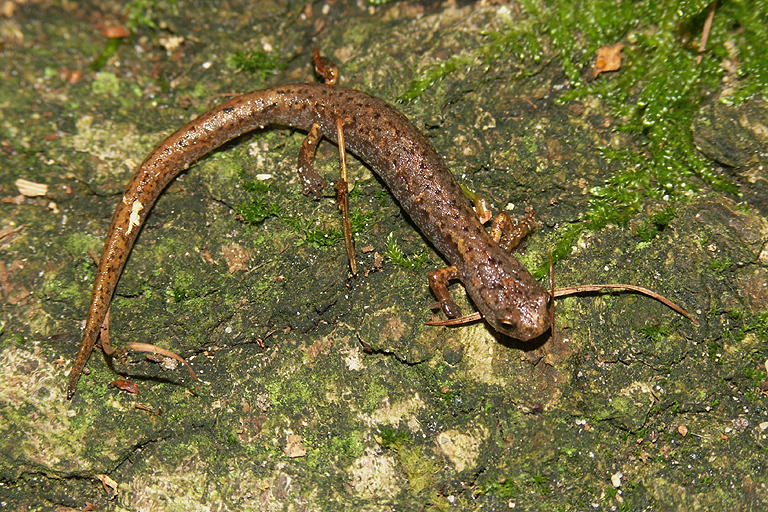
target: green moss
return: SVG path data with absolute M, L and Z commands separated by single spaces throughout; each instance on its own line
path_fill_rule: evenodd
M 438 82 L 450 74 L 458 69 L 464 68 L 469 65 L 470 61 L 469 57 L 454 56 L 425 70 L 420 77 L 411 81 L 407 90 L 396 99 L 401 102 L 408 102 L 422 95 L 424 91 L 432 87 Z
M 714 258 L 707 263 L 708 268 L 715 273 L 720 274 L 724 272 L 733 265 L 733 261 L 729 258 L 725 257 L 726 258 Z
M 357 431 L 352 431 L 342 438 L 331 437 L 330 444 L 332 453 L 341 453 L 350 458 L 356 458 L 360 456 L 364 453 L 364 446 L 362 440 L 363 436 L 361 432 Z
M 344 235 L 341 230 L 333 229 L 326 229 L 306 228 L 304 231 L 305 238 L 307 243 L 316 248 L 325 248 L 334 247 L 344 240 Z
M 565 259 L 570 253 L 574 245 L 582 233 L 589 230 L 589 225 L 585 223 L 575 223 L 566 225 L 560 229 L 554 248 L 551 252 L 551 258 L 553 264 Z M 535 278 L 540 279 L 549 276 L 550 265 L 549 258 L 540 264 L 532 273 Z
M 402 250 L 399 246 L 394 238 L 394 234 L 390 233 L 386 240 L 386 247 L 384 253 L 385 256 L 394 264 L 401 267 L 411 269 L 425 267 L 428 263 L 428 255 L 423 251 L 410 256 L 405 256 Z
M 530 486 L 538 492 L 543 495 L 549 494 L 549 479 L 540 472 L 530 477 L 529 482 Z
M 315 389 L 317 389 L 317 375 L 304 367 L 302 370 L 293 375 L 290 380 L 275 380 L 264 384 L 271 402 L 280 407 L 289 407 L 297 409 L 307 406 L 315 401 Z
M 740 345 L 740 349 L 748 355 L 739 359 L 738 364 L 743 367 L 742 372 L 746 375 L 759 375 L 764 378 L 765 372 L 763 367 L 765 359 L 763 352 L 760 348 L 760 343 L 768 342 L 768 312 L 762 312 L 755 314 L 749 314 L 741 310 L 729 310 L 724 313 L 727 317 L 727 324 L 729 328 L 723 333 L 723 337 L 730 343 L 736 343 Z M 723 364 L 723 359 L 727 358 L 728 348 L 723 344 L 711 340 L 708 345 L 709 360 L 717 364 Z M 715 312 L 712 317 L 722 316 L 723 312 Z M 759 368 L 757 374 L 753 374 L 753 368 Z
M 642 333 L 648 338 L 654 341 L 660 341 L 671 333 L 671 328 L 668 326 L 654 325 L 647 325 L 641 328 L 640 331 Z
M 668 226 L 671 221 L 675 216 L 675 208 L 670 205 L 660 212 L 656 212 L 648 219 L 636 226 L 634 230 L 634 236 L 644 242 L 649 242 Z
M 380 381 L 372 381 L 367 384 L 366 391 L 364 395 L 364 400 L 363 409 L 367 412 L 372 412 L 379 408 L 381 401 L 390 393 L 390 387 L 383 385 Z
M 630 216 L 637 212 L 646 196 L 662 199 L 680 198 L 688 191 L 699 190 L 693 178 L 697 177 L 717 188 L 735 191 L 734 187 L 714 174 L 710 164 L 698 156 L 693 145 L 690 127 L 693 116 L 708 92 L 715 91 L 722 75 L 718 59 L 708 57 L 698 66 L 693 51 L 685 47 L 678 31 L 679 26 L 693 27 L 693 17 L 704 9 L 709 2 L 696 3 L 636 4 L 615 4 L 611 2 L 594 2 L 589 4 L 616 20 L 613 24 L 581 23 L 589 42 L 580 65 L 587 66 L 599 46 L 616 42 L 621 36 L 603 28 L 627 25 L 624 65 L 620 71 L 609 78 L 599 78 L 590 83 L 584 83 L 581 78 L 570 73 L 569 77 L 577 87 L 563 97 L 563 101 L 587 97 L 599 97 L 614 111 L 614 117 L 625 120 L 619 129 L 643 135 L 647 141 L 642 150 L 604 150 L 604 155 L 624 167 L 602 186 L 593 189 L 594 200 L 588 221 L 599 227 L 609 222 L 623 225 Z M 575 38 L 555 38 L 555 44 L 565 57 L 576 43 Z M 637 12 L 626 12 L 640 8 L 643 12 L 644 25 L 638 28 L 630 25 L 637 17 Z M 579 32 L 579 28 L 566 22 L 554 31 L 557 36 L 568 30 Z M 569 58 L 563 62 L 566 71 L 579 66 Z M 568 9 L 567 3 L 560 8 Z
M 270 184 L 262 181 L 254 180 L 248 180 L 243 183 L 242 188 L 246 191 L 255 194 L 266 195 L 270 190 Z M 241 169 L 241 173 L 244 173 L 245 171 Z
M 99 55 L 94 60 L 91 66 L 91 71 L 100 71 L 106 64 L 110 58 L 116 54 L 118 49 L 124 40 L 126 38 L 108 38 L 104 47 Z
M 373 213 L 364 213 L 358 209 L 351 209 L 349 213 L 350 218 L 350 222 L 353 234 L 355 234 L 363 231 L 373 218 Z
M 768 55 L 765 51 L 765 43 L 768 39 L 768 26 L 765 21 L 768 17 L 768 0 L 750 0 L 718 3 L 715 19 L 719 18 L 713 29 L 720 34 L 730 27 L 736 31 L 737 37 L 732 38 L 738 53 L 740 82 L 732 95 L 723 100 L 731 103 L 738 103 L 754 95 L 766 96 L 768 89 Z M 721 34 L 717 39 L 709 44 L 710 47 L 720 44 L 724 38 Z
M 256 75 L 259 79 L 263 81 L 273 72 L 284 69 L 286 65 L 280 58 L 268 54 L 262 51 L 250 50 L 252 51 L 239 51 L 226 57 L 226 64 L 232 69 L 245 72 Z
M 195 298 L 199 298 L 201 294 L 199 290 L 182 286 L 170 286 L 166 291 L 166 296 L 170 298 L 174 303 L 180 303 Z
M 434 475 L 438 473 L 440 469 L 432 459 L 426 456 L 421 446 L 415 447 L 402 447 L 398 452 L 398 459 L 403 470 L 408 480 L 408 490 L 415 496 L 423 493 L 433 487 L 434 483 Z
M 89 234 L 77 232 L 75 232 L 66 237 L 65 246 L 65 250 L 79 257 L 87 257 L 89 251 L 94 252 L 98 251 L 103 243 L 99 238 Z
M 519 487 L 513 478 L 502 478 L 498 481 L 493 481 L 487 482 L 479 488 L 482 493 L 492 494 L 504 500 L 516 498 L 521 492 Z
M 754 332 L 760 341 L 768 341 L 768 312 L 762 312 L 753 316 L 744 328 L 744 333 L 750 332 Z
M 378 433 L 377 440 L 382 447 L 395 450 L 396 451 L 402 446 L 403 446 L 411 441 L 411 437 L 409 433 L 400 431 L 388 426 L 384 426 Z
M 101 72 L 96 74 L 95 78 L 91 85 L 91 89 L 94 94 L 111 96 L 116 97 L 120 94 L 120 81 L 114 73 L 108 72 Z
M 159 20 L 171 14 L 178 14 L 178 4 L 177 0 L 133 0 L 127 4 L 127 19 L 126 23 L 127 27 L 131 32 L 135 32 L 138 28 L 142 27 L 158 29 Z
M 238 204 L 235 209 L 245 223 L 249 225 L 258 225 L 271 216 L 279 216 L 281 209 L 273 200 L 268 200 L 267 195 L 270 190 L 270 185 L 259 181 L 250 181 L 244 181 L 242 186 L 243 190 L 253 195 L 252 200 Z
M 324 228 L 314 227 L 316 220 L 304 220 L 296 217 L 292 222 L 293 229 L 304 235 L 306 243 L 317 249 L 323 249 L 337 246 L 344 241 L 344 234 L 342 229 L 332 228 Z M 366 226 L 374 216 L 369 213 L 362 213 L 359 209 L 354 209 L 349 212 L 351 226 L 353 237 L 359 232 L 363 231 Z M 338 219 L 338 225 L 341 226 L 341 216 Z
M 411 81 L 407 90 L 397 98 L 399 102 L 408 102 L 420 96 L 426 91 L 457 70 L 468 68 L 479 62 L 486 68 L 496 65 L 499 59 L 508 60 L 512 55 L 520 61 L 528 60 L 534 63 L 539 62 L 543 54 L 543 47 L 539 37 L 536 19 L 526 20 L 510 20 L 505 30 L 499 31 L 489 31 L 483 34 L 486 39 L 484 43 L 469 53 L 462 55 L 456 55 L 425 69 L 419 77 Z M 524 68 L 523 74 L 528 76 L 528 71 Z
M 489 66 L 496 62 L 499 58 L 508 59 L 512 55 L 522 62 L 528 60 L 538 64 L 543 56 L 543 45 L 541 39 L 536 36 L 538 21 L 532 18 L 528 20 L 517 20 L 508 22 L 505 30 L 500 31 L 486 32 L 487 43 L 480 47 L 478 53 L 485 64 Z M 530 75 L 526 71 L 525 76 Z
M 237 213 L 241 216 L 244 222 L 249 225 L 258 225 L 271 216 L 278 216 L 280 212 L 279 206 L 273 203 L 268 202 L 264 196 L 258 196 L 249 202 L 240 204 L 236 208 Z
M 760 367 L 760 365 L 754 365 L 742 369 L 742 377 L 749 381 L 754 388 L 757 388 L 765 379 L 765 369 Z
M 647 197 L 673 203 L 701 192 L 703 184 L 734 194 L 739 194 L 734 184 L 716 172 L 714 166 L 698 154 L 692 141 L 691 127 L 693 116 L 708 96 L 718 92 L 724 71 L 720 64 L 723 59 L 737 57 L 740 82 L 724 101 L 733 102 L 768 91 L 768 54 L 762 50 L 768 31 L 764 22 L 768 17 L 768 0 L 718 3 L 707 50 L 700 65 L 696 61 L 696 46 L 692 43 L 701 33 L 709 2 L 705 0 L 686 0 L 674 2 L 616 2 L 605 0 L 547 3 L 525 0 L 522 8 L 528 15 L 527 23 L 510 25 L 507 32 L 493 35 L 494 44 L 507 49 L 510 40 L 520 41 L 526 25 L 544 33 L 560 58 L 560 63 L 573 88 L 560 98 L 563 103 L 576 99 L 601 99 L 620 123 L 616 129 L 637 135 L 641 144 L 635 148 L 603 149 L 603 156 L 620 167 L 604 184 L 591 189 L 592 199 L 582 227 L 565 226 L 553 257 L 556 262 L 568 253 L 573 242 L 584 229 L 599 229 L 609 224 L 624 225 L 639 212 Z M 622 67 L 618 72 L 602 75 L 591 81 L 591 66 L 599 47 L 624 42 Z M 518 45 L 514 52 L 519 59 L 536 59 L 539 53 L 535 45 Z M 657 232 L 654 220 L 638 233 L 641 239 L 651 239 Z M 733 47 L 730 55 L 725 49 Z

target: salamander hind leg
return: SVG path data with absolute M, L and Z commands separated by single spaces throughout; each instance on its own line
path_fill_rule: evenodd
M 313 125 L 301 146 L 298 158 L 298 174 L 303 186 L 303 195 L 311 195 L 315 200 L 320 199 L 322 190 L 328 186 L 328 182 L 315 170 L 314 164 L 317 148 L 321 138 L 318 125 Z
M 484 197 L 470 189 L 466 185 L 460 184 L 463 194 L 472 201 L 475 211 L 481 223 L 484 224 L 490 220 L 492 215 L 490 208 L 487 201 Z
M 517 247 L 522 240 L 536 228 L 537 223 L 533 215 L 531 209 L 524 218 L 515 224 L 506 212 L 502 212 L 497 215 L 492 224 L 490 230 L 491 237 L 503 248 L 508 251 L 511 251 Z

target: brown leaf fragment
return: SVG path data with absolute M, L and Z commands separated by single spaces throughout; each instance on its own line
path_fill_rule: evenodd
M 118 489 L 118 483 L 106 474 L 96 474 L 93 476 L 101 481 L 105 491 L 108 495 L 108 499 L 110 500 L 114 499 L 117 495 Z
M 12 18 L 17 8 L 18 7 L 16 3 L 10 0 L 4 0 L 0 5 L 0 15 L 1 15 L 7 18 Z
M 290 458 L 296 458 L 305 456 L 307 453 L 306 449 L 303 445 L 302 440 L 302 436 L 295 434 L 288 434 L 287 437 L 287 443 L 284 449 L 284 455 Z
M 601 47 L 598 51 L 597 56 L 593 70 L 593 78 L 596 78 L 600 73 L 619 70 L 621 66 L 621 52 L 624 46 L 624 43 L 618 43 L 614 45 Z
M 139 389 L 137 384 L 133 382 L 123 379 L 116 379 L 110 383 L 110 385 L 120 390 L 133 394 L 139 394 Z
M 112 39 L 123 38 L 129 36 L 130 34 L 127 28 L 121 25 L 104 25 L 100 30 L 103 36 L 107 38 Z
M 18 189 L 20 193 L 26 197 L 38 197 L 47 195 L 48 191 L 48 185 L 27 180 L 23 179 L 16 179 L 15 184 Z
M 22 225 L 15 228 L 9 226 L 4 228 L 0 229 L 0 241 L 7 238 L 6 242 L 10 242 L 14 235 L 22 230 L 27 226 Z

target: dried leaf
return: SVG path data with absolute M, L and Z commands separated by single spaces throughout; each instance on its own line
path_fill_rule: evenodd
M 110 385 L 119 389 L 123 391 L 133 394 L 139 394 L 139 389 L 137 384 L 133 382 L 127 380 L 121 379 L 116 379 L 110 383 Z
M 620 69 L 621 65 L 621 52 L 624 46 L 621 42 L 614 45 L 601 47 L 598 51 L 597 58 L 593 70 L 593 76 L 596 77 L 603 72 L 614 71 Z
M 93 476 L 101 481 L 105 491 L 108 493 L 110 500 L 114 499 L 117 495 L 118 491 L 118 483 L 106 474 L 96 474 Z
M 101 31 L 102 35 L 110 39 L 122 38 L 126 37 L 130 34 L 128 29 L 123 26 L 119 25 L 109 25 L 102 28 Z
M 302 443 L 302 436 L 295 434 L 289 434 L 287 437 L 287 443 L 284 449 L 284 455 L 290 458 L 296 458 L 305 456 L 307 453 L 306 449 Z
M 17 179 L 15 183 L 21 194 L 27 197 L 36 197 L 43 196 L 47 195 L 48 191 L 48 185 L 34 182 L 23 179 Z

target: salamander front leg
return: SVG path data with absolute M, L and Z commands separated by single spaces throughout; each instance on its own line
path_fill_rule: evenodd
M 452 266 L 433 270 L 428 274 L 428 278 L 431 290 L 437 299 L 441 308 L 448 318 L 453 318 L 461 316 L 461 310 L 451 297 L 448 285 L 450 281 L 458 279 L 459 278 L 456 266 Z
M 315 68 L 317 74 L 323 79 L 324 83 L 332 85 L 337 85 L 339 76 L 338 68 L 335 63 L 328 58 L 320 55 L 319 48 L 315 47 L 313 51 L 313 61 Z

